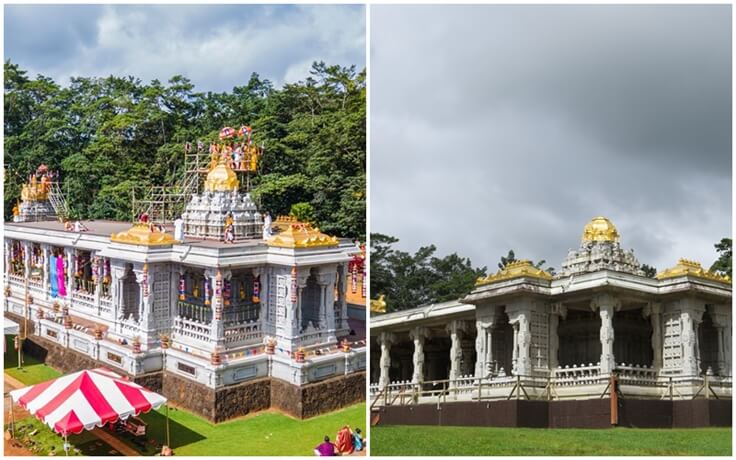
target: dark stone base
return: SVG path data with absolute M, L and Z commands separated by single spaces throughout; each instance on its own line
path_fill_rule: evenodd
M 294 417 L 302 419 L 329 412 L 365 400 L 365 382 L 366 376 L 364 372 L 334 378 L 300 387 L 275 378 L 263 378 L 221 388 L 216 390 L 169 372 L 155 372 L 134 377 L 115 367 L 114 372 L 127 376 L 140 385 L 162 394 L 175 404 L 193 412 L 215 423 L 273 407 Z M 95 360 L 77 351 L 65 347 L 36 335 L 29 335 L 23 345 L 23 352 L 64 373 L 100 367 L 111 367 L 106 363 Z M 22 318 L 5 312 L 7 316 L 22 324 Z
M 557 428 L 611 428 L 611 404 L 609 398 L 601 399 L 554 401 L 535 401 L 521 400 L 474 402 L 456 402 L 440 404 L 427 404 L 408 406 L 391 406 L 378 408 L 379 424 L 415 425 Z M 724 399 L 680 400 L 676 401 L 643 399 L 621 399 L 619 403 L 619 415 L 618 426 L 649 428 L 684 428 L 717 426 L 730 427 L 732 422 L 731 413 L 732 401 Z
M 271 406 L 294 417 L 303 419 L 330 412 L 355 403 L 365 400 L 366 375 L 364 371 L 346 376 L 336 377 L 319 382 L 305 385 L 300 387 L 278 379 L 271 379 Z

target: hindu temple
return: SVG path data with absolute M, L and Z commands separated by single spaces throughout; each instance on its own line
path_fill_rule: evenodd
M 365 399 L 366 357 L 365 319 L 348 314 L 349 267 L 361 251 L 352 241 L 324 234 L 314 226 L 285 216 L 272 221 L 252 200 L 246 174 L 256 174 L 259 152 L 247 145 L 252 155 L 231 154 L 240 147 L 232 133 L 207 151 L 189 153 L 203 156 L 171 197 L 161 194 L 148 201 L 133 223 L 106 220 L 62 221 L 40 204 L 46 197 L 31 178 L 21 200 L 19 218 L 4 225 L 5 263 L 4 315 L 21 325 L 24 352 L 44 357 L 47 363 L 66 372 L 104 366 L 126 375 L 183 406 L 216 422 L 271 407 L 302 418 L 325 412 Z M 174 212 L 175 222 L 162 218 Z M 155 206 L 162 203 L 167 205 L 165 212 Z
M 608 426 L 615 424 L 634 426 L 689 426 L 730 425 L 732 368 L 732 283 L 728 277 L 708 271 L 695 261 L 684 259 L 648 278 L 631 250 L 621 248 L 621 236 L 612 221 L 598 216 L 585 225 L 578 249 L 570 249 L 555 276 L 525 260 L 513 261 L 497 272 L 478 280 L 469 295 L 453 301 L 384 314 L 389 299 L 373 301 L 371 325 L 371 399 L 383 423 L 420 424 L 482 424 L 500 426 Z

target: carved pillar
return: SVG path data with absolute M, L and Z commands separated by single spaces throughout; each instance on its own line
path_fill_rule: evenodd
M 317 282 L 320 289 L 320 329 L 326 329 L 331 332 L 328 340 L 336 340 L 335 335 L 334 294 L 334 290 L 337 273 L 334 265 L 320 267 L 317 277 Z
M 380 366 L 379 387 L 383 388 L 390 383 L 390 378 L 389 374 L 391 363 L 390 351 L 394 339 L 393 334 L 386 332 L 381 332 L 378 337 L 378 341 L 381 349 Z
M 601 319 L 600 334 L 601 348 L 600 369 L 600 373 L 604 375 L 609 374 L 615 369 L 615 358 L 613 349 L 614 337 L 613 319 L 614 311 L 620 308 L 620 304 L 616 298 L 607 294 L 601 294 L 594 298 L 591 304 L 591 309 L 598 310 Z
M 730 375 L 730 347 L 731 339 L 729 331 L 729 316 L 728 306 L 724 305 L 713 305 L 710 309 L 710 316 L 717 331 L 718 351 L 718 367 L 717 371 L 719 376 L 725 376 Z
M 12 242 L 9 238 L 4 240 L 5 254 L 5 272 L 4 272 L 6 279 L 9 279 L 9 274 L 11 270 L 12 254 Z
M 493 372 L 492 365 L 494 359 L 492 346 L 493 340 L 493 333 L 494 317 L 486 317 L 476 321 L 476 340 L 475 347 L 476 351 L 475 378 L 483 378 L 487 377 Z
M 211 340 L 215 347 L 221 345 L 224 337 L 224 325 L 223 302 L 222 293 L 224 276 L 222 271 L 218 268 L 204 270 L 204 274 L 205 278 L 205 282 L 210 282 L 211 290 L 211 298 L 212 318 L 210 334 Z
M 466 325 L 464 320 L 453 320 L 447 325 L 446 329 L 450 336 L 451 341 L 450 356 L 450 365 L 449 378 L 451 381 L 450 385 L 454 385 L 454 381 L 462 376 L 461 373 L 461 365 L 463 357 L 461 339 L 465 332 Z
M 30 279 L 31 263 L 31 258 L 32 244 L 27 242 L 23 242 L 24 258 L 24 276 L 26 279 Z
M 659 373 L 662 369 L 663 365 L 663 347 L 662 324 L 662 304 L 658 302 L 654 302 L 649 304 L 647 308 L 645 308 L 645 313 L 648 313 L 650 318 L 652 329 L 652 346 L 653 356 L 652 365 Z
M 424 344 L 425 340 L 428 336 L 428 330 L 423 327 L 416 327 L 410 332 L 410 336 L 414 343 L 413 364 L 413 368 L 412 383 L 420 383 L 424 381 L 424 362 L 425 358 L 424 353 Z
M 349 329 L 348 320 L 347 295 L 347 276 L 348 264 L 344 263 L 340 265 L 339 273 L 340 275 L 340 296 L 341 322 L 339 326 L 340 329 Z
M 44 297 L 47 301 L 50 297 L 50 257 L 51 249 L 48 245 L 44 244 L 42 245 L 43 259 L 43 287 Z
M 100 308 L 100 300 L 102 289 L 102 281 L 104 268 L 103 267 L 103 260 L 100 256 L 92 255 L 92 262 L 94 265 L 93 270 L 93 274 L 96 274 L 94 281 L 95 285 L 94 296 L 94 300 L 96 307 Z
M 74 248 L 70 248 L 66 247 L 65 250 L 66 259 L 65 264 L 65 268 L 67 272 L 67 278 L 66 282 L 67 286 L 67 298 L 71 300 L 72 292 L 76 290 L 75 283 L 74 284 L 75 276 L 75 261 L 76 251 Z
M 126 270 L 124 265 L 119 265 L 111 261 L 111 274 L 110 290 L 112 305 L 113 317 L 121 320 L 124 312 L 123 305 L 123 284 Z
M 309 267 L 302 267 L 297 272 L 297 302 L 294 314 L 295 318 L 296 335 L 302 332 L 302 318 L 303 292 L 306 287 L 308 279 L 310 275 L 310 271 Z
M 559 364 L 558 353 L 559 355 L 559 335 L 558 331 L 560 318 L 565 318 L 567 313 L 566 307 L 561 303 L 556 303 L 552 305 L 549 318 L 550 322 L 549 339 L 549 368 L 551 371 L 557 368 Z
M 532 371 L 530 354 L 531 338 L 530 322 L 531 314 L 529 303 L 521 303 L 518 305 L 507 306 L 507 313 L 509 317 L 509 323 L 512 325 L 514 333 L 513 356 L 513 371 L 514 375 L 530 376 Z

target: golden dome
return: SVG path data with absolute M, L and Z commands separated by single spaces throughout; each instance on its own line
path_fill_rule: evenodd
M 228 165 L 224 163 L 222 158 L 218 163 L 207 175 L 204 185 L 205 191 L 237 191 L 239 187 L 239 181 L 236 174 Z
M 612 242 L 619 242 L 620 236 L 615 226 L 609 219 L 600 216 L 594 218 L 585 226 L 582 237 L 583 242 L 605 241 Z

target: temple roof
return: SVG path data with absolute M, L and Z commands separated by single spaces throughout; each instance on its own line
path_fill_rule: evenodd
M 476 282 L 476 286 L 484 285 L 520 277 L 535 278 L 545 280 L 552 280 L 552 275 L 545 271 L 536 267 L 528 260 L 518 260 L 509 263 L 495 274 L 479 278 Z
M 582 241 L 585 242 L 603 241 L 614 242 L 619 242 L 620 236 L 614 224 L 608 219 L 601 216 L 599 216 L 592 219 L 585 227 L 582 236 Z
M 271 246 L 293 248 L 306 248 L 336 246 L 339 244 L 337 237 L 327 235 L 320 232 L 319 228 L 314 228 L 308 223 L 297 222 L 297 219 L 281 217 L 274 222 L 274 226 L 283 229 L 281 232 L 271 237 L 267 240 L 267 244 Z
M 686 259 L 680 258 L 676 266 L 667 269 L 657 274 L 656 278 L 660 280 L 684 276 L 689 276 L 706 279 L 731 284 L 731 279 L 727 276 L 712 272 L 703 268 L 699 262 Z
M 177 242 L 174 238 L 172 234 L 162 232 L 154 228 L 152 229 L 148 224 L 142 223 L 136 223 L 127 231 L 111 234 L 111 241 L 120 243 L 140 245 L 150 246 L 169 245 L 173 244 Z

